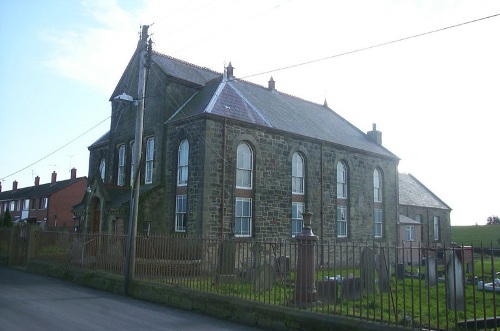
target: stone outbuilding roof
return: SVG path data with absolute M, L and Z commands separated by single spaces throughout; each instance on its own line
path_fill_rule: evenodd
M 416 206 L 421 207 L 442 209 L 446 209 L 451 210 L 451 208 L 411 174 L 403 173 L 399 173 L 399 201 L 400 205 Z

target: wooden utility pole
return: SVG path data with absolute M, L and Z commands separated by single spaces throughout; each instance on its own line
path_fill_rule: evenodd
M 130 205 L 130 214 L 128 228 L 125 272 L 124 293 L 128 294 L 129 281 L 135 277 L 135 265 L 137 225 L 139 198 L 142 150 L 142 143 L 144 119 L 144 106 L 146 78 L 148 63 L 148 44 L 147 42 L 149 25 L 144 25 L 142 28 L 142 33 L 137 47 L 137 51 L 139 55 L 138 63 L 139 69 L 138 82 L 137 109 L 135 129 L 134 159 L 133 161 L 136 169 L 132 179 L 132 191 Z

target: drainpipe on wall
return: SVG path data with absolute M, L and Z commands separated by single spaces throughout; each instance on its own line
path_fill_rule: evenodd
M 324 192 L 323 188 L 324 168 L 324 157 L 323 155 L 324 141 L 322 141 L 321 146 L 320 163 L 321 161 L 320 168 L 320 174 L 321 172 L 320 181 L 320 194 L 321 192 L 320 201 L 320 234 L 321 256 L 321 261 L 320 259 L 322 266 L 324 263 L 324 247 L 323 243 L 324 235 L 324 220 L 323 209 L 324 205 L 323 196 Z
M 220 221 L 221 225 L 221 240 L 223 239 L 224 231 L 224 227 L 225 205 L 225 174 L 226 152 L 226 132 L 227 120 L 228 119 L 224 118 L 223 127 L 223 142 L 222 163 L 222 182 L 221 203 L 221 209 L 220 207 L 221 219 Z

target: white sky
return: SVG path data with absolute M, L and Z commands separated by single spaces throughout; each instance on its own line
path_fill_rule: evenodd
M 499 136 L 500 78 L 500 15 L 423 36 L 341 56 L 336 55 L 499 14 L 500 1 L 464 0 L 460 1 L 406 0 L 325 1 L 297 0 L 189 0 L 99 1 L 33 0 L 0 0 L 0 119 L 2 153 L 0 157 L 0 178 L 3 191 L 12 189 L 12 181 L 17 180 L 20 187 L 31 186 L 37 174 L 43 183 L 49 182 L 53 171 L 58 172 L 58 180 L 69 179 L 71 167 L 77 168 L 79 177 L 88 175 L 88 147 L 109 129 L 110 97 L 136 46 L 141 24 L 149 24 L 156 51 L 221 72 L 230 60 L 235 68 L 235 76 L 264 86 L 272 75 L 278 90 L 321 104 L 326 99 L 330 107 L 364 132 L 371 130 L 373 122 L 383 134 L 383 145 L 401 158 L 399 171 L 413 174 L 453 209 L 451 216 L 452 225 L 485 224 L 487 217 L 500 214 Z M 268 71 L 326 57 L 330 59 L 275 72 Z

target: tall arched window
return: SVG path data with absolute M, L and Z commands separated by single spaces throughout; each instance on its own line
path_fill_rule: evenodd
M 253 153 L 251 147 L 246 143 L 240 143 L 237 149 L 237 162 L 236 185 L 237 188 L 250 189 L 252 188 L 253 166 Z
M 382 175 L 380 169 L 375 169 L 373 173 L 373 178 L 374 200 L 374 214 L 373 218 L 374 222 L 374 238 L 381 238 L 383 235 L 383 210 L 382 199 L 383 193 L 382 188 L 383 190 L 382 184 L 383 180 Z
M 102 159 L 101 160 L 99 166 L 99 171 L 101 178 L 103 181 L 104 183 L 105 177 L 105 173 L 106 163 L 104 158 Z
M 146 148 L 146 152 L 145 173 L 145 184 L 149 184 L 152 183 L 153 178 L 154 156 L 154 137 L 150 137 L 152 138 L 147 139 Z
M 304 160 L 302 156 L 298 153 L 294 153 L 292 159 L 292 193 L 295 194 L 304 194 Z
M 182 186 L 187 185 L 188 174 L 189 144 L 187 140 L 183 140 L 180 144 L 179 146 L 178 153 L 178 167 L 177 184 L 178 186 Z
M 237 146 L 236 167 L 236 193 L 234 217 L 234 235 L 238 237 L 252 237 L 252 215 L 253 203 L 252 205 L 253 193 L 251 190 L 253 186 L 253 163 L 254 154 L 252 149 L 249 144 L 242 142 Z
M 125 175 L 125 145 L 120 145 L 118 151 L 118 167 L 117 180 L 117 184 L 118 186 L 122 186 L 124 185 Z
M 379 169 L 375 169 L 373 173 L 373 177 L 374 197 L 374 202 L 381 202 L 382 200 L 382 179 L 381 174 Z
M 337 165 L 337 198 L 342 199 L 346 199 L 347 197 L 347 167 L 343 161 L 339 161 Z

